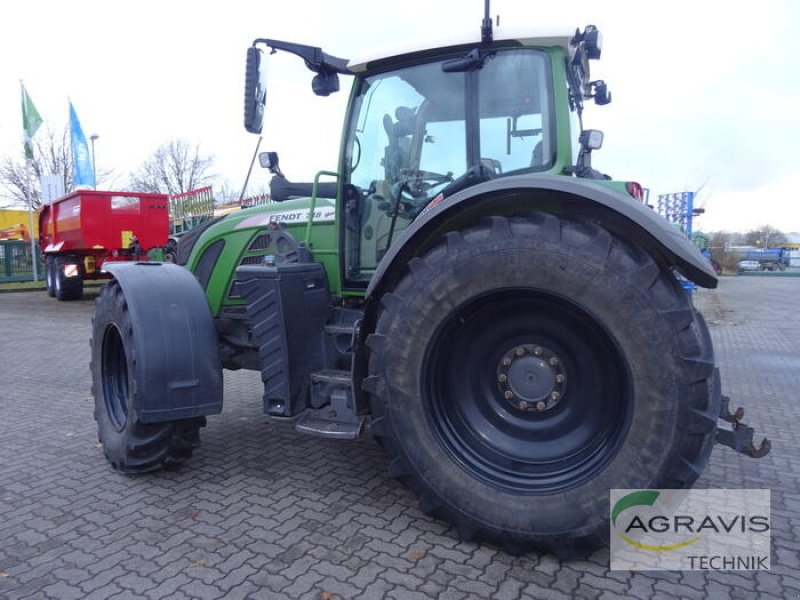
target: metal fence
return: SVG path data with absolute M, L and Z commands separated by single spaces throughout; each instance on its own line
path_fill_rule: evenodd
M 31 257 L 31 247 L 30 242 L 22 241 L 0 241 L 0 283 L 26 281 L 33 281 L 33 267 Z M 39 281 L 43 279 L 43 271 L 41 259 L 41 255 L 39 247 L 35 245 L 35 260 L 38 260 L 37 267 Z

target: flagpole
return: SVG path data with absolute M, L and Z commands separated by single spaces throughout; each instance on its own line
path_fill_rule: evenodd
M 36 237 L 34 232 L 33 205 L 31 192 L 32 188 L 30 169 L 30 159 L 26 158 L 26 176 L 27 180 L 26 195 L 28 202 L 30 237 L 31 254 L 33 277 L 34 282 L 38 282 L 38 267 L 36 258 L 35 241 Z
M 23 144 L 25 149 L 26 183 L 25 195 L 28 205 L 30 238 L 32 273 L 34 282 L 38 282 L 38 266 L 36 258 L 36 237 L 34 233 L 33 204 L 32 184 L 30 168 L 30 163 L 33 157 L 32 138 L 42 121 L 38 113 L 32 103 L 29 99 L 22 80 L 20 80 L 22 95 L 23 139 Z

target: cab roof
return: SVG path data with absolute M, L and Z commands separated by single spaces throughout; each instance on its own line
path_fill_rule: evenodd
M 446 39 L 442 39 L 440 43 L 432 44 L 428 43 L 424 45 L 420 42 L 384 48 L 363 56 L 359 56 L 348 61 L 347 69 L 354 73 L 359 73 L 367 70 L 378 64 L 390 59 L 399 59 L 417 54 L 434 52 L 447 49 L 480 44 L 481 39 L 479 30 L 473 31 Z M 567 27 L 532 28 L 527 27 L 504 27 L 494 29 L 494 43 L 513 42 L 529 47 L 562 47 L 569 56 L 572 48 L 570 41 L 575 37 L 576 29 Z

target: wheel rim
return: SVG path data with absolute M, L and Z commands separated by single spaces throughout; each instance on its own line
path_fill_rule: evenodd
M 630 375 L 616 342 L 588 311 L 565 298 L 530 289 L 507 289 L 478 296 L 455 310 L 436 331 L 426 353 L 422 382 L 424 404 L 431 429 L 444 449 L 468 474 L 498 489 L 534 494 L 570 489 L 594 478 L 617 453 L 628 430 L 632 409 Z
M 128 376 L 127 359 L 120 331 L 115 325 L 110 325 L 106 330 L 103 340 L 101 367 L 104 402 L 106 411 L 112 424 L 117 431 L 121 431 L 125 427 L 128 417 Z

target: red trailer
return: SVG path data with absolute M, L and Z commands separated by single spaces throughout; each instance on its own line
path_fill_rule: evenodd
M 84 279 L 107 278 L 102 269 L 104 262 L 146 259 L 148 250 L 166 246 L 169 226 L 168 207 L 168 195 L 131 192 L 81 190 L 69 194 L 41 208 L 39 215 L 40 246 L 44 257 L 48 293 L 60 300 L 78 299 L 82 296 Z

